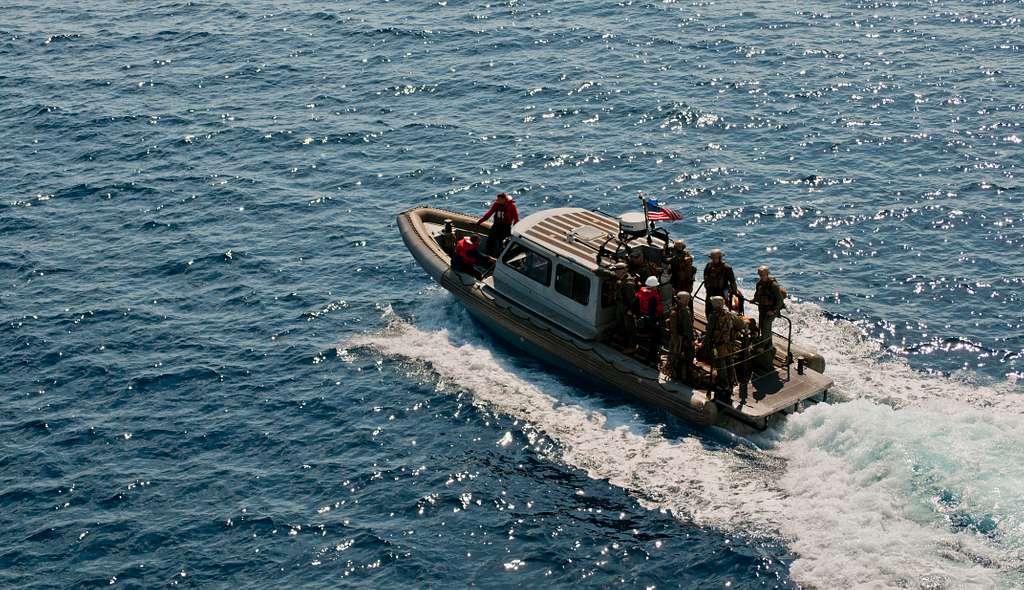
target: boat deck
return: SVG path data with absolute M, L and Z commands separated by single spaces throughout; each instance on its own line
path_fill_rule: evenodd
M 824 401 L 825 392 L 833 384 L 831 379 L 812 370 L 805 370 L 803 374 L 799 374 L 793 368 L 787 381 L 785 368 L 777 371 L 753 378 L 745 388 L 737 387 L 733 389 L 731 406 L 720 400 L 719 405 L 726 413 L 739 415 L 759 423 L 774 415 L 795 408 L 807 400 Z
M 833 383 L 832 379 L 808 367 L 801 372 L 787 354 L 787 348 L 778 348 L 780 337 L 776 332 L 776 353 L 773 372 L 751 378 L 749 382 L 735 386 L 731 392 L 731 399 L 726 401 L 722 392 L 715 401 L 720 413 L 758 429 L 767 428 L 769 417 L 799 408 L 805 402 L 824 401 L 827 391 Z M 618 357 L 617 363 L 622 363 L 636 374 L 648 374 L 649 378 L 666 384 L 672 383 L 700 395 L 706 392 L 710 367 L 704 362 L 696 361 L 698 373 L 704 373 L 693 383 L 676 382 L 644 361 L 644 342 L 640 342 L 642 348 L 633 355 L 627 355 L 620 349 L 609 342 L 586 340 L 595 350 L 601 350 L 603 358 Z M 486 275 L 479 282 L 466 275 L 460 275 L 463 285 L 470 287 L 475 284 L 492 298 L 496 295 L 492 277 Z M 706 323 L 703 315 L 704 301 L 698 294 L 694 299 L 694 328 L 697 333 L 705 333 Z M 435 246 L 439 246 L 440 223 L 424 223 Z M 470 233 L 468 229 L 457 226 L 456 239 Z M 565 332 L 564 337 L 571 339 L 577 338 Z M 562 328 L 552 325 L 560 333 Z M 485 230 L 480 232 L 487 239 Z M 480 266 L 479 271 L 489 270 Z
M 720 398 L 715 400 L 722 412 L 734 417 L 752 426 L 763 428 L 771 416 L 795 409 L 805 402 L 823 402 L 828 389 L 834 384 L 832 379 L 809 368 L 798 374 L 795 363 L 791 367 L 776 366 L 774 372 L 752 377 L 748 383 L 735 386 L 731 392 L 731 403 Z M 697 361 L 697 369 L 705 375 L 710 374 L 710 368 L 706 363 Z M 672 380 L 662 373 L 661 380 Z M 634 357 L 635 362 L 642 361 Z

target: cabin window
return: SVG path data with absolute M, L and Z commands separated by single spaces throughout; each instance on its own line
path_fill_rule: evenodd
M 589 303 L 590 287 L 590 279 L 582 274 L 562 265 L 557 266 L 555 281 L 555 288 L 557 292 L 585 306 Z
M 511 268 L 546 286 L 550 284 L 551 262 L 546 258 L 528 249 L 517 243 L 513 243 L 507 249 L 502 261 Z

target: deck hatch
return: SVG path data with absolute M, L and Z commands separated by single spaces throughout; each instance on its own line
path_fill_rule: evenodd
M 567 239 L 572 242 L 590 242 L 596 240 L 606 239 L 608 237 L 608 233 L 590 225 L 585 225 L 572 231 L 568 234 Z

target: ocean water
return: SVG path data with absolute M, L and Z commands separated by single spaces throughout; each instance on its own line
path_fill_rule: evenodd
M 987 1 L 754 3 L 721 1 L 159 2 L 7 3 L 0 31 L 0 588 L 235 587 L 1024 588 L 1024 66 L 1024 3 Z M 789 291 L 796 338 L 826 356 L 834 397 L 757 437 L 690 427 L 656 410 L 590 389 L 496 342 L 416 266 L 397 233 L 395 214 L 418 204 L 481 212 L 497 191 L 513 192 L 523 214 L 566 204 L 619 213 L 636 209 L 636 190 L 654 195 L 687 217 L 669 228 L 698 252 L 721 246 L 749 292 L 757 264 L 768 263 Z

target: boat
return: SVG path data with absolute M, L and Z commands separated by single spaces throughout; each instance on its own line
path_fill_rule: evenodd
M 639 248 L 648 260 L 658 262 L 668 255 L 671 241 L 667 231 L 648 222 L 642 213 L 627 213 L 617 218 L 601 212 L 573 207 L 552 208 L 531 214 L 516 224 L 491 266 L 481 267 L 473 274 L 452 269 L 453 248 L 456 241 L 475 233 L 485 245 L 492 225 L 476 223 L 476 218 L 457 212 L 420 205 L 398 214 L 397 223 L 404 242 L 418 264 L 441 286 L 454 295 L 474 319 L 505 341 L 569 373 L 599 385 L 601 389 L 623 395 L 664 410 L 695 425 L 764 430 L 779 416 L 825 400 L 833 381 L 824 375 L 825 361 L 819 354 L 792 345 L 792 322 L 780 313 L 786 331 L 774 333 L 770 368 L 724 392 L 714 375 L 715 369 L 705 361 L 696 361 L 696 375 L 689 381 L 673 379 L 657 365 L 615 343 L 615 306 L 609 302 L 615 279 L 611 266 Z M 694 295 L 694 327 L 698 337 L 707 330 L 699 287 Z

